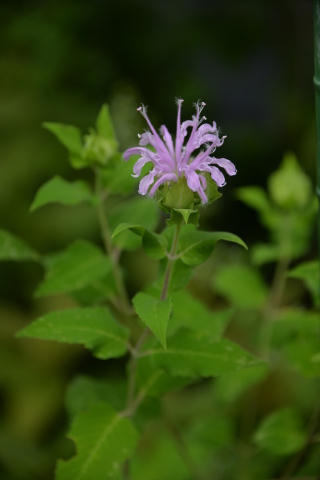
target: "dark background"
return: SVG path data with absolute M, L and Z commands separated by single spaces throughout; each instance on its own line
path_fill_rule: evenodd
M 99 239 L 98 227 L 90 209 L 85 206 L 74 209 L 51 206 L 30 214 L 29 206 L 39 186 L 57 173 L 69 179 L 91 176 L 81 172 L 74 173 L 68 163 L 66 152 L 40 124 L 46 120 L 78 125 L 85 132 L 94 121 L 102 103 L 109 102 L 121 150 L 133 146 L 145 126 L 136 109 L 141 103 L 148 105 L 150 117 L 156 126 L 165 123 L 171 132 L 175 130 L 176 112 L 175 97 L 183 97 L 183 119 L 193 115 L 193 103 L 200 99 L 207 103 L 205 114 L 209 121 L 215 120 L 227 139 L 218 156 L 229 158 L 239 170 L 223 189 L 224 198 L 203 212 L 202 227 L 233 231 L 250 244 L 257 240 L 266 240 L 266 232 L 259 226 L 256 215 L 235 199 L 235 188 L 252 184 L 265 186 L 268 175 L 278 167 L 286 151 L 293 150 L 314 184 L 316 175 L 314 94 L 313 83 L 313 10 L 311 0 L 162 0 L 20 1 L 2 0 L 0 7 L 0 211 L 1 227 L 21 236 L 42 253 L 61 248 L 76 238 Z M 5 480 L 49 478 L 55 456 L 60 453 L 64 423 L 62 404 L 65 384 L 73 369 L 79 351 L 63 346 L 36 342 L 23 347 L 13 339 L 13 333 L 41 311 L 57 307 L 53 300 L 32 301 L 32 293 L 42 275 L 41 268 L 29 265 L 2 264 L 0 268 L 0 368 L 2 419 L 0 425 L 0 473 Z

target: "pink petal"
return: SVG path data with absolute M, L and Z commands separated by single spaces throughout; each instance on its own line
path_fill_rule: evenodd
M 150 159 L 145 156 L 143 156 L 139 158 L 133 167 L 133 169 L 134 175 L 131 176 L 135 177 L 135 178 L 140 176 L 141 170 L 146 163 L 150 162 Z
M 167 173 L 167 174 L 162 175 L 156 182 L 153 186 L 149 193 L 149 194 L 152 198 L 156 191 L 159 186 L 167 181 L 174 181 L 176 182 L 178 180 L 176 174 L 171 173 Z
M 212 166 L 205 164 L 203 164 L 199 166 L 199 170 L 208 172 L 211 174 L 211 178 L 216 182 L 219 187 L 221 187 L 225 185 L 226 184 L 224 175 L 222 173 L 217 167 Z
M 202 175 L 200 174 L 198 175 L 200 180 L 201 185 L 204 190 L 207 188 L 207 183 L 206 178 Z
M 224 158 L 217 159 L 215 158 L 210 157 L 210 164 L 216 164 L 225 169 L 227 173 L 231 176 L 235 175 L 237 172 L 235 165 L 229 160 Z
M 170 134 L 165 125 L 162 125 L 160 130 L 166 144 L 168 148 L 169 152 L 172 157 L 174 157 L 174 147 L 171 135 Z
M 138 192 L 142 195 L 146 195 L 151 184 L 153 183 L 155 175 L 157 174 L 157 170 L 156 172 L 154 168 L 149 174 L 142 178 L 139 185 L 139 189 Z
M 197 191 L 201 185 L 200 186 L 200 181 L 198 176 L 196 172 L 192 170 L 186 170 L 185 172 L 185 176 L 187 180 L 188 187 L 193 191 Z
M 200 185 L 197 191 L 197 194 L 198 192 L 200 198 L 201 198 L 202 203 L 205 204 L 208 202 L 208 199 L 204 191 L 204 190 L 201 185 Z

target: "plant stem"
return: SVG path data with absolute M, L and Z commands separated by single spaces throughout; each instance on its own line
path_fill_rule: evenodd
M 126 309 L 130 309 L 130 301 L 128 297 L 126 289 L 123 282 L 121 271 L 119 267 L 118 258 L 118 254 L 112 245 L 110 228 L 105 213 L 103 205 L 103 189 L 100 176 L 100 173 L 98 169 L 95 169 L 95 188 L 97 199 L 97 209 L 99 222 L 103 241 L 106 252 L 110 259 L 111 263 L 112 271 L 114 279 L 118 294 L 121 300 L 123 305 Z
M 273 329 L 273 323 L 275 314 L 281 303 L 285 286 L 286 278 L 286 273 L 291 260 L 290 258 L 281 258 L 277 264 L 270 292 L 268 301 L 262 313 L 262 324 L 258 341 L 258 345 L 259 354 L 264 357 L 267 357 Z
M 141 392 L 135 397 L 136 378 L 138 358 L 139 358 L 139 352 L 143 344 L 149 336 L 150 332 L 149 328 L 146 328 L 141 335 L 135 346 L 130 352 L 131 356 L 128 377 L 128 389 L 126 407 L 125 411 L 121 413 L 123 416 L 132 417 L 143 400 L 146 392 Z M 164 277 L 163 287 L 160 296 L 160 300 L 166 300 L 171 278 L 173 266 L 175 261 L 174 257 L 177 249 L 180 232 L 180 225 L 177 225 L 173 239 L 170 254 L 168 260 Z M 123 474 L 124 480 L 130 480 L 130 461 L 128 460 L 124 463 Z
M 161 300 L 165 300 L 166 299 L 170 283 L 172 272 L 173 266 L 175 262 L 175 256 L 178 244 L 179 237 L 181 228 L 181 225 L 177 225 L 175 231 L 171 248 L 170 254 L 169 256 L 165 274 L 163 286 L 160 298 Z
M 136 374 L 137 364 L 139 356 L 139 352 L 143 344 L 148 337 L 150 333 L 149 328 L 146 328 L 141 335 L 131 353 L 131 363 L 129 371 L 128 386 L 128 391 L 126 409 L 130 417 L 135 413 L 135 409 L 131 408 L 136 404 L 136 400 L 134 397 Z M 166 268 L 164 279 L 163 286 L 160 297 L 160 300 L 164 300 L 166 299 L 170 283 L 172 273 L 172 269 L 175 261 L 174 257 L 177 249 L 181 226 L 177 224 L 176 228 L 172 243 L 170 254 Z

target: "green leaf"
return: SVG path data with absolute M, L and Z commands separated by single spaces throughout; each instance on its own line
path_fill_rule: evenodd
M 263 380 L 267 375 L 269 371 L 267 364 L 259 364 L 250 368 L 219 377 L 215 382 L 214 389 L 218 398 L 222 404 L 231 403 L 235 401 L 243 392 L 253 385 Z
M 102 380 L 79 375 L 72 380 L 68 387 L 66 397 L 66 407 L 69 414 L 74 417 L 87 410 L 94 405 L 99 404 L 109 404 L 114 408 L 118 410 L 125 409 L 126 385 L 124 381 L 110 379 L 106 380 Z
M 170 226 L 172 225 L 189 224 L 193 224 L 197 226 L 198 224 L 199 216 L 199 212 L 198 210 L 186 209 L 178 209 L 172 208 L 171 213 L 170 219 L 167 220 L 167 224 Z
M 71 206 L 76 205 L 84 201 L 90 201 L 92 197 L 89 187 L 85 182 L 81 181 L 69 182 L 58 176 L 56 176 L 40 187 L 30 208 L 30 211 L 34 211 L 38 208 L 51 203 L 59 203 Z
M 226 232 L 207 232 L 194 230 L 181 235 L 178 251 L 179 255 L 184 263 L 188 265 L 199 265 L 209 258 L 217 242 L 223 240 L 239 244 L 240 245 L 247 249 L 246 244 L 236 235 Z
M 263 280 L 259 272 L 248 266 L 240 265 L 230 265 L 217 272 L 213 280 L 214 289 L 228 299 L 232 305 L 234 305 L 239 308 L 247 309 L 254 308 L 259 308 L 266 302 L 268 295 L 268 289 Z
M 185 291 L 174 292 L 172 296 L 172 314 L 169 325 L 168 333 L 173 334 L 179 329 L 183 327 L 203 333 L 210 332 L 210 334 L 213 338 L 217 339 L 221 338 L 228 322 L 229 322 L 233 313 L 233 309 L 228 309 L 213 311 L 206 308 L 204 304 Z
M 268 212 L 273 208 L 269 200 L 265 191 L 261 187 L 251 186 L 247 186 L 249 187 L 244 187 L 237 189 L 236 193 L 238 198 L 244 203 L 250 207 L 251 207 L 262 213 Z
M 205 377 L 216 376 L 238 371 L 244 368 L 248 368 L 261 362 L 237 345 L 225 339 L 217 340 L 201 332 L 184 331 L 180 330 L 175 336 L 168 339 L 166 351 L 157 347 L 151 342 L 145 344 L 145 348 L 141 355 L 152 355 L 155 366 L 167 369 L 174 376 L 190 377 L 192 378 L 200 376 Z
M 208 172 L 203 172 L 204 177 L 205 175 L 207 185 L 206 192 L 205 192 L 207 196 L 208 200 L 208 204 L 210 204 L 220 198 L 222 195 L 218 190 L 218 186 L 214 180 L 212 178 L 210 173 Z M 200 202 L 201 204 L 201 201 L 199 197 Z
M 274 413 L 273 413 L 263 420 L 254 436 L 254 440 L 257 445 L 276 455 L 289 455 L 301 450 L 307 439 L 302 427 L 302 423 L 298 413 L 294 408 L 284 408 Z
M 294 267 L 287 275 L 292 278 L 297 278 L 303 280 L 312 295 L 315 307 L 320 307 L 320 265 L 318 260 L 312 260 L 314 261 L 305 262 Z
M 112 235 L 112 238 L 114 238 L 120 233 L 128 229 L 132 231 L 134 233 L 139 236 L 143 236 L 145 232 L 145 228 L 140 225 L 135 225 L 128 223 L 120 223 L 122 224 L 118 225 Z
M 250 207 L 253 208 L 259 212 L 261 220 L 264 225 L 270 229 L 277 229 L 281 224 L 281 217 L 271 204 L 267 196 L 265 191 L 260 187 L 251 186 L 249 187 L 243 187 L 237 190 L 237 197 L 243 202 Z
M 64 145 L 68 149 L 70 153 L 77 157 L 78 156 L 82 157 L 82 148 L 83 148 L 82 144 L 81 133 L 80 129 L 74 126 L 64 124 L 60 123 L 46 122 L 42 126 L 55 135 L 62 145 Z
M 116 153 L 113 158 L 108 164 L 107 168 L 101 169 L 101 179 L 103 184 L 110 193 L 117 194 L 127 195 L 131 193 L 136 187 L 139 179 L 132 176 L 133 167 L 137 160 L 138 156 L 132 156 L 128 161 L 124 161 L 120 153 Z M 145 167 L 140 175 L 143 176 L 148 173 L 147 172 Z
M 0 229 L 0 260 L 7 261 L 28 261 L 30 260 L 35 261 L 39 261 L 40 257 L 38 253 L 31 249 L 25 242 L 14 235 L 4 230 Z
M 116 138 L 115 137 L 114 130 L 111 117 L 109 110 L 109 106 L 107 104 L 103 104 L 101 108 L 96 121 L 96 128 L 99 135 L 100 136 L 108 140 Z
M 145 252 L 149 256 L 154 259 L 160 259 L 165 257 L 167 252 L 166 250 L 167 246 L 167 242 L 166 238 L 147 229 L 139 225 L 134 225 L 127 223 L 122 223 L 117 227 L 112 236 L 112 238 L 116 237 L 119 233 L 123 232 L 128 229 L 137 235 L 142 237 L 142 247 Z
M 160 368 L 155 368 L 155 366 L 152 357 L 144 357 L 139 359 L 137 370 L 137 375 L 136 379 L 138 390 L 137 397 L 143 397 L 147 396 L 154 397 L 159 397 L 169 392 L 178 390 L 190 383 L 190 378 L 172 376 L 166 371 Z
M 284 346 L 293 339 L 310 341 L 317 337 L 319 330 L 319 312 L 314 312 L 303 309 L 293 308 L 287 308 L 279 311 L 275 318 L 273 328 L 272 343 L 278 347 L 280 346 Z
M 281 256 L 281 251 L 278 245 L 272 244 L 257 244 L 252 247 L 251 254 L 253 263 L 258 266 L 264 265 L 266 263 L 277 261 Z
M 142 292 L 139 292 L 133 299 L 133 305 L 135 310 L 141 319 L 150 329 L 158 339 L 164 348 L 166 348 L 166 331 L 172 307 L 171 301 L 170 299 L 164 300 L 158 300 L 153 297 Z
M 90 408 L 90 410 L 79 415 L 75 420 L 69 433 L 70 438 L 76 443 L 77 455 L 66 462 L 59 460 L 57 465 L 56 476 L 56 480 L 104 480 L 109 477 L 112 478 L 119 473 L 122 465 L 124 461 L 132 456 L 135 447 L 138 439 L 138 435 L 131 422 L 117 413 L 109 405 L 97 405 Z
M 213 446 L 220 446 L 229 447 L 234 439 L 234 428 L 232 420 L 229 416 L 224 417 L 221 415 L 214 415 L 210 414 L 200 418 L 198 417 L 189 430 L 187 436 L 188 446 L 191 442 L 199 444 L 202 446 L 209 446 L 211 455 Z
M 17 338 L 35 338 L 45 340 L 52 340 L 67 343 L 83 344 L 87 348 L 92 350 L 94 356 L 101 359 L 115 358 L 124 355 L 127 349 L 127 340 L 129 336 L 128 330 L 118 323 L 113 317 L 107 308 L 103 307 L 94 307 L 92 308 L 78 308 L 52 312 L 37 319 L 17 334 Z
M 164 202 L 164 206 L 168 208 L 179 209 L 193 209 L 194 203 L 194 199 L 192 190 L 188 187 L 187 182 L 185 177 L 183 177 L 169 189 Z
M 96 279 L 89 285 L 87 285 L 79 290 L 70 292 L 70 293 L 79 305 L 84 306 L 88 306 L 100 304 L 106 300 L 117 295 L 116 287 L 114 283 L 114 279 L 112 271 L 109 271 L 107 275 L 101 278 Z
M 37 296 L 49 295 L 53 294 L 73 292 L 93 283 L 98 279 L 103 278 L 111 269 L 111 265 L 110 261 L 97 246 L 85 241 L 79 240 L 70 245 L 66 250 L 56 255 L 52 261 L 46 274 L 45 279 L 36 292 Z
M 166 238 L 149 230 L 146 229 L 142 239 L 142 247 L 146 254 L 152 258 L 157 260 L 161 259 L 165 257 L 167 253 L 167 243 Z
M 115 230 L 118 225 L 122 223 L 128 223 L 129 220 L 132 225 L 138 225 L 144 228 L 152 231 L 158 223 L 159 217 L 159 210 L 156 203 L 150 199 L 142 198 L 138 197 L 122 203 L 111 211 L 109 218 L 109 221 L 111 230 Z M 114 242 L 119 247 L 126 250 L 136 250 L 141 244 L 141 239 L 128 229 L 115 237 Z
M 319 344 L 318 335 L 311 339 L 306 340 L 304 339 L 298 339 L 292 340 L 287 342 L 283 348 L 285 354 L 288 360 L 289 365 L 292 367 L 302 375 L 307 378 L 319 378 L 320 374 L 320 364 L 317 360 L 317 356 L 319 352 Z

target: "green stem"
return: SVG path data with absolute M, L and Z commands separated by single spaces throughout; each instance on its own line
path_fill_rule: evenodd
M 138 358 L 139 358 L 139 352 L 143 344 L 150 334 L 150 330 L 146 328 L 141 335 L 135 346 L 130 352 L 131 356 L 128 378 L 128 390 L 126 408 L 122 415 L 128 417 L 132 417 L 143 400 L 145 396 L 146 392 L 142 391 L 135 397 L 136 378 Z M 171 278 L 173 266 L 175 261 L 174 257 L 177 249 L 180 231 L 180 226 L 177 226 L 175 232 L 164 277 L 163 287 L 160 296 L 160 300 L 166 300 Z M 124 480 L 130 480 L 130 461 L 128 460 L 124 463 L 123 474 Z
M 277 264 L 272 284 L 268 301 L 263 312 L 262 320 L 262 324 L 258 341 L 258 352 L 260 356 L 267 358 L 273 330 L 273 323 L 276 312 L 279 307 L 280 306 L 284 291 L 286 279 L 286 273 L 291 260 L 290 258 L 281 258 Z
M 165 300 L 167 296 L 168 290 L 169 289 L 173 266 L 175 262 L 176 261 L 175 256 L 177 249 L 180 234 L 181 226 L 182 225 L 177 225 L 175 231 L 172 244 L 171 250 L 168 259 L 168 261 L 164 278 L 163 288 L 161 293 L 160 300 Z
M 103 203 L 103 193 L 104 193 L 101 181 L 99 169 L 95 169 L 95 188 L 97 199 L 97 207 L 98 217 L 102 235 L 105 250 L 111 261 L 112 271 L 115 283 L 119 297 L 121 300 L 124 307 L 129 310 L 130 308 L 130 301 L 128 297 L 126 289 L 124 285 L 121 272 L 118 261 L 118 255 L 112 244 L 110 228 L 105 213 Z

